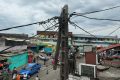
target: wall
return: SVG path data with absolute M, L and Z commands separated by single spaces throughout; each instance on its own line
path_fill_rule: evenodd
M 96 53 L 92 52 L 86 52 L 85 55 L 85 60 L 86 64 L 94 64 L 95 66 L 96 62 Z
M 15 66 L 17 68 L 24 65 L 28 63 L 28 54 L 29 53 L 25 52 L 24 53 L 12 56 L 8 59 L 8 63 L 9 61 L 11 63 L 9 67 L 10 70 L 13 70 Z

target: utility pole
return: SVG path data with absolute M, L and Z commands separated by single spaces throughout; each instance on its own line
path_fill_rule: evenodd
M 61 22 L 61 18 L 59 18 L 59 27 L 59 31 L 57 35 L 58 35 L 57 43 L 55 55 L 55 63 L 53 67 L 54 70 L 58 69 L 57 68 L 58 59 L 60 51 L 61 41 L 61 27 L 60 26 L 62 26 Z
M 61 34 L 61 50 L 62 48 L 61 55 L 61 61 L 60 74 L 60 80 L 67 80 L 68 78 L 68 73 L 69 75 L 68 70 L 68 5 L 65 5 L 62 10 L 60 18 L 60 22 Z
M 58 37 L 56 49 L 55 58 L 55 62 L 54 69 L 55 71 L 57 67 L 58 57 L 60 55 L 60 60 L 61 58 L 60 62 L 61 62 L 60 66 L 61 64 L 60 69 L 60 80 L 67 80 L 68 78 L 69 71 L 68 64 L 68 34 L 69 36 L 68 31 L 68 5 L 65 5 L 62 9 L 61 16 L 60 14 L 59 21 L 59 28 Z M 60 50 L 61 48 L 61 55 L 60 53 L 59 55 Z

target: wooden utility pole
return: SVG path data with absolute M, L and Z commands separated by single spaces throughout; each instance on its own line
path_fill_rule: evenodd
M 59 21 L 59 28 L 58 37 L 56 49 L 55 58 L 55 62 L 54 69 L 56 70 L 57 67 L 58 57 L 60 55 L 60 60 L 61 58 L 60 63 L 61 61 L 60 72 L 60 80 L 67 80 L 68 78 L 68 73 L 69 75 L 68 70 L 69 70 L 68 65 L 68 5 L 65 5 L 62 9 L 61 16 L 60 14 Z M 61 49 L 61 53 L 60 50 L 60 48 Z M 60 51 L 60 54 L 59 53 Z
M 60 79 L 63 80 L 67 80 L 68 78 L 68 5 L 65 5 L 62 10 L 60 18 L 60 22 L 61 34 L 61 49 L 62 47 L 61 54 L 61 61 L 60 74 Z
M 58 59 L 60 51 L 61 41 L 61 27 L 60 26 L 62 26 L 61 22 L 61 18 L 59 18 L 59 27 L 59 31 L 57 35 L 58 35 L 57 43 L 55 55 L 55 63 L 53 67 L 54 70 L 58 69 L 57 68 Z

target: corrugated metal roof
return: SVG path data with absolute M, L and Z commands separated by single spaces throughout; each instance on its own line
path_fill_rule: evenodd
M 10 53 L 0 54 L 0 57 L 7 58 L 15 55 L 19 55 L 25 53 L 25 52 L 26 51 L 22 52 Z
M 10 52 L 15 51 L 21 51 L 27 49 L 27 45 L 22 45 L 24 46 L 16 46 L 11 48 L 5 51 L 9 51 L 7 52 L 12 51 Z M 0 46 L 0 51 L 1 51 L 11 46 Z
M 28 38 L 28 35 L 26 34 L 17 34 L 5 33 L 0 33 L 0 37 L 4 37 L 2 36 L 6 37 L 15 38 L 24 39 Z
M 18 41 L 24 41 L 24 39 L 20 39 L 14 38 L 6 38 L 7 40 Z
M 111 45 L 108 47 L 99 49 L 98 51 L 97 49 L 97 52 L 101 52 L 112 49 L 118 47 L 120 47 L 120 44 L 114 44 L 116 45 Z

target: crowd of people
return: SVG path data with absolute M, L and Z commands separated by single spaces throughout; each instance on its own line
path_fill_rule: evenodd
M 3 78 L 0 79 L 1 80 L 12 80 L 10 79 L 15 80 L 29 80 L 29 79 L 27 74 L 22 74 L 24 75 L 19 74 L 19 73 L 15 67 L 14 68 L 10 73 L 9 71 L 9 73 L 5 71 L 4 70 L 4 74 Z M 38 76 L 39 75 L 37 75 L 34 80 L 40 80 Z M 6 73 L 5 74 L 5 72 L 6 72 Z
M 29 80 L 28 77 L 30 77 L 26 74 L 23 74 L 23 75 L 19 73 L 19 71 L 15 68 L 17 67 L 12 68 L 14 69 L 12 70 L 9 69 L 10 63 L 4 62 L 5 63 L 0 63 L 0 80 Z M 38 56 L 38 57 L 33 59 L 33 63 L 37 63 L 40 59 L 41 60 L 44 62 L 44 65 L 47 65 L 46 63 L 50 58 L 50 56 L 46 56 L 46 57 L 41 54 Z M 34 78 L 33 80 L 40 80 L 39 76 L 38 75 L 35 77 Z M 50 63 L 54 64 L 54 60 L 52 57 L 52 62 Z M 48 74 L 48 70 L 46 70 L 46 74 Z M 47 67 L 49 66 L 45 66 Z
M 12 72 L 12 80 L 29 80 L 30 76 L 29 77 L 26 73 L 22 75 L 21 73 L 20 75 L 16 69 L 15 67 L 14 70 Z M 40 80 L 39 76 L 38 75 L 32 80 Z
M 22 75 L 18 73 L 20 72 L 18 71 L 17 70 L 15 66 L 14 68 L 12 71 L 9 69 L 9 65 L 11 65 L 6 62 L 0 62 L 0 80 L 28 80 L 28 78 L 27 74 Z M 34 79 L 37 80 L 39 79 Z
M 1 61 L 0 64 L 0 80 L 10 80 L 8 79 L 9 77 L 10 72 L 9 67 L 9 63 L 5 61 Z

